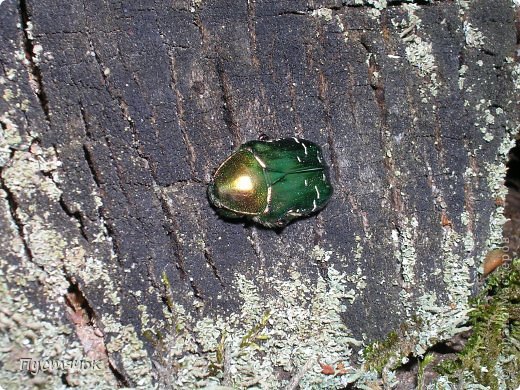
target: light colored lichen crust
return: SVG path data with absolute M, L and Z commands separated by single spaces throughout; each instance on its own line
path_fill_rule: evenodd
M 399 228 L 391 230 L 391 239 L 395 248 L 393 255 L 399 265 L 402 278 L 400 294 L 408 320 L 404 322 L 406 331 L 395 335 L 395 342 L 375 343 L 366 350 L 371 360 L 368 365 L 383 373 L 386 384 L 396 385 L 392 368 L 408 361 L 407 355 L 423 356 L 431 345 L 469 329 L 466 325 L 470 313 L 469 301 L 474 285 L 474 276 L 477 271 L 482 273 L 481 264 L 487 252 L 501 246 L 503 242 L 502 227 L 505 221 L 503 201 L 507 192 L 504 183 L 508 153 L 514 146 L 519 127 L 514 114 L 518 103 L 517 99 L 502 101 L 489 99 L 487 91 L 489 80 L 472 79 L 468 82 L 468 73 L 474 72 L 477 67 L 489 67 L 490 73 L 495 66 L 505 66 L 514 82 L 518 83 L 518 65 L 509 57 L 499 64 L 483 60 L 485 47 L 490 44 L 490 38 L 472 24 L 471 13 L 478 5 L 472 1 L 457 1 L 462 24 L 460 32 L 464 37 L 464 47 L 474 62 L 460 63 L 458 86 L 468 98 L 476 99 L 477 105 L 465 100 L 465 106 L 476 120 L 473 125 L 484 141 L 468 152 L 469 165 L 464 173 L 464 179 L 469 188 L 479 181 L 485 186 L 486 198 L 481 200 L 495 203 L 495 208 L 489 220 L 489 236 L 484 246 L 479 246 L 479 252 L 475 251 L 474 229 L 477 224 L 482 224 L 472 202 L 467 202 L 460 216 L 462 228 L 457 228 L 444 214 L 441 221 L 442 247 L 442 257 L 433 261 L 437 266 L 433 273 L 442 278 L 446 288 L 446 296 L 439 296 L 422 288 L 428 276 L 417 274 L 417 251 L 420 247 L 417 236 L 418 220 L 413 214 L 401 220 Z M 430 39 L 423 27 L 419 14 L 427 6 L 410 3 L 402 5 L 407 17 L 391 19 L 392 25 L 405 46 L 405 58 L 421 81 L 418 86 L 423 104 L 432 104 L 445 87 L 439 76 L 438 65 Z M 446 210 L 446 200 L 435 184 L 435 180 L 429 167 L 428 176 L 436 192 L 435 209 Z M 479 167 L 473 162 L 489 150 L 494 150 L 494 161 Z M 322 9 L 313 12 L 314 16 L 330 21 L 336 17 L 332 9 Z M 377 18 L 381 9 L 386 7 L 386 2 L 360 2 L 375 7 L 373 14 Z M 450 382 L 442 376 L 437 384 L 441 388 L 450 388 Z M 429 105 L 433 115 L 439 109 L 434 105 Z M 504 131 L 497 133 L 497 122 Z M 393 153 L 388 149 L 388 157 L 394 157 Z M 519 3 L 513 0 L 513 6 L 518 7 Z M 468 192 L 470 198 L 476 195 Z M 381 360 L 386 363 L 377 365 Z M 344 24 L 340 28 L 344 32 Z
M 117 383 L 106 362 L 89 365 L 92 360 L 85 353 L 84 347 L 75 336 L 74 329 L 70 324 L 53 321 L 48 314 L 36 308 L 28 300 L 22 288 L 6 283 L 7 278 L 4 272 L 0 270 L 0 346 L 0 358 L 3 368 L 0 377 L 0 386 L 4 389 L 18 389 L 22 383 L 28 387 L 36 387 L 54 389 L 66 388 L 62 379 L 62 375 L 66 376 L 66 383 L 83 388 L 113 388 Z M 81 369 L 80 364 L 89 364 L 88 369 Z
M 55 226 L 53 213 L 62 212 L 59 202 L 61 193 L 57 184 L 59 180 L 56 171 L 60 164 L 53 149 L 43 149 L 34 142 L 34 138 L 24 137 L 23 133 L 10 118 L 20 114 L 13 110 L 2 115 L 2 123 L 7 123 L 2 132 L 2 148 L 11 152 L 2 162 L 0 198 L 0 223 L 3 228 L 0 244 L 0 279 L 2 318 L 0 329 L 1 345 L 0 360 L 5 368 L 0 375 L 0 384 L 5 389 L 17 388 L 21 382 L 51 388 L 65 388 L 61 376 L 65 375 L 67 384 L 91 388 L 113 388 L 117 383 L 107 361 L 99 361 L 95 368 L 86 370 L 69 365 L 93 360 L 88 353 L 88 345 L 83 344 L 81 339 L 73 321 L 66 316 L 68 312 L 65 297 L 71 285 L 67 272 L 80 276 L 84 269 L 86 252 L 80 244 L 81 238 L 75 222 L 67 218 L 63 225 Z M 31 358 L 32 369 L 28 370 L 21 359 Z M 36 370 L 34 364 L 38 364 L 41 371 Z M 125 334 L 117 336 L 129 339 Z M 97 275 L 102 278 L 103 271 Z
M 435 260 L 435 272 L 445 286 L 446 294 L 439 296 L 423 288 L 412 289 L 423 281 L 424 275 L 418 275 L 417 217 L 411 213 L 400 222 L 399 229 L 388 229 L 386 240 L 394 246 L 385 260 L 399 268 L 400 281 L 382 279 L 380 284 L 399 285 L 403 314 L 406 327 L 398 346 L 389 343 L 390 356 L 381 367 L 383 378 L 367 360 L 368 354 L 352 352 L 367 345 L 368 340 L 356 339 L 344 324 L 349 305 L 364 296 L 369 270 L 363 260 L 367 238 L 356 235 L 351 253 L 337 253 L 335 248 L 315 246 L 300 260 L 322 271 L 313 278 L 304 275 L 299 268 L 302 264 L 292 264 L 283 272 L 251 279 L 237 272 L 228 290 L 236 294 L 240 304 L 236 312 L 195 316 L 193 308 L 177 303 L 167 276 L 163 273 L 162 286 L 150 292 L 163 311 L 164 319 L 153 318 L 150 307 L 137 304 L 141 332 L 132 325 L 121 322 L 120 294 L 112 265 L 117 256 L 105 225 L 100 221 L 95 240 L 88 245 L 82 237 L 80 223 L 61 206 L 59 155 L 53 148 L 40 146 L 38 126 L 23 119 L 28 110 L 39 110 L 27 93 L 17 89 L 17 80 L 27 78 L 25 54 L 19 44 L 13 48 L 19 67 L 5 70 L 6 76 L 0 79 L 1 97 L 10 109 L 0 112 L 0 161 L 2 185 L 0 192 L 0 224 L 3 228 L 0 244 L 0 361 L 5 369 L 0 374 L 0 387 L 15 388 L 21 383 L 49 388 L 64 388 L 61 374 L 65 374 L 67 383 L 85 388 L 112 388 L 118 384 L 113 370 L 119 371 L 138 388 L 164 387 L 187 388 L 214 387 L 265 389 L 289 388 L 296 382 L 303 388 L 341 388 L 355 381 L 359 387 L 398 385 L 393 369 L 409 355 L 422 356 L 432 344 L 465 330 L 473 277 L 486 250 L 500 245 L 503 208 L 498 201 L 490 222 L 490 235 L 484 249 L 476 254 L 472 226 L 478 222 L 469 206 L 459 216 L 463 226 L 457 229 L 447 219 L 439 230 L 442 238 L 442 257 Z M 93 371 L 43 371 L 35 375 L 19 369 L 20 356 L 41 360 L 88 359 L 85 344 L 76 332 L 75 323 L 67 318 L 65 297 L 72 284 L 71 275 L 77 278 L 81 286 L 102 291 L 104 308 L 97 311 L 96 326 L 101 331 L 110 361 Z M 496 159 L 479 171 L 468 165 L 463 175 L 468 181 L 482 179 L 489 198 L 504 198 L 504 163 L 519 124 L 506 118 L 505 133 L 493 133 L 491 127 L 515 107 L 495 107 L 495 102 L 483 97 L 478 104 L 466 107 L 476 116 L 475 128 L 480 131 L 483 143 L 470 153 L 472 158 L 483 148 L 493 148 Z M 401 54 L 420 81 L 421 104 L 430 105 L 443 87 L 430 37 L 423 33 L 418 15 L 421 5 L 403 5 L 408 15 L 402 20 L 392 20 L 390 33 L 402 43 Z M 472 1 L 458 1 L 466 49 L 479 51 L 489 38 L 465 17 Z M 494 65 L 478 61 L 460 66 L 458 86 L 462 92 L 476 94 L 485 87 L 467 75 L 475 67 Z M 322 8 L 309 13 L 321 23 L 336 23 L 347 40 L 346 28 L 334 9 Z M 376 25 L 387 4 L 384 0 L 354 1 L 355 5 L 368 4 Z M 347 273 L 330 262 L 331 257 L 340 262 L 356 261 L 355 273 Z M 509 59 L 506 65 L 518 84 L 520 69 Z M 438 193 L 432 207 L 445 208 L 445 199 Z M 101 207 L 101 196 L 94 188 L 91 195 L 94 203 Z M 36 56 L 45 55 L 45 48 L 35 44 Z M 451 386 L 446 377 L 438 379 L 438 386 Z M 143 291 L 126 291 L 138 300 Z M 194 297 L 194 308 L 201 309 L 204 304 Z M 387 150 L 387 158 L 399 159 L 397 155 Z M 46 127 L 44 115 L 40 113 L 39 122 Z M 193 7 L 201 7 L 203 2 L 194 0 Z M 152 346 L 153 352 L 146 351 L 145 346 Z
M 73 324 L 65 318 L 66 307 L 64 298 L 70 284 L 62 270 L 67 249 L 73 244 L 50 222 L 50 214 L 54 208 L 44 201 L 56 204 L 61 196 L 53 176 L 60 164 L 52 150 L 46 150 L 33 143 L 34 138 L 25 136 L 17 124 L 21 115 L 21 106 L 14 104 L 15 108 L 3 113 L 0 119 L 3 125 L 0 134 L 0 148 L 2 152 L 0 202 L 0 224 L 2 231 L 0 243 L 0 361 L 3 367 L 0 374 L 0 387 L 7 389 L 17 389 L 23 383 L 29 387 L 64 388 L 62 374 L 70 385 L 86 387 L 111 388 L 117 383 L 105 360 L 88 369 L 88 375 L 78 366 L 92 361 L 76 336 Z
M 99 233 L 93 245 L 87 245 L 81 233 L 80 223 L 63 208 L 60 185 L 62 178 L 61 163 L 55 148 L 42 146 L 41 138 L 49 124 L 36 97 L 39 91 L 33 68 L 24 51 L 22 36 L 22 25 L 18 23 L 18 40 L 10 40 L 10 46 L 2 49 L 12 56 L 3 62 L 4 75 L 0 77 L 0 224 L 2 233 L 0 239 L 0 364 L 3 368 L 0 373 L 0 388 L 17 389 L 22 384 L 32 387 L 59 389 L 74 385 L 83 388 L 113 388 L 119 385 L 113 370 L 124 370 L 130 379 L 143 386 L 151 386 L 150 364 L 146 353 L 131 326 L 112 321 L 108 332 L 100 330 L 103 324 L 90 317 L 86 325 L 66 300 L 71 288 L 78 285 L 102 289 L 108 302 L 113 304 L 112 313 L 117 316 L 118 292 L 109 274 L 112 247 L 103 224 L 99 226 Z M 103 338 L 112 354 L 109 360 L 95 348 L 105 350 Z M 37 61 L 42 46 L 36 45 L 33 61 Z M 26 32 L 28 39 L 32 39 L 30 23 Z M 92 195 L 94 203 L 100 197 L 93 191 Z M 122 360 L 124 369 L 117 361 L 114 356 Z M 124 348 L 117 349 L 117 343 L 124 344 Z
M 290 382 L 291 375 L 280 376 L 282 372 L 295 374 L 304 367 L 300 383 L 303 388 L 311 388 L 323 386 L 327 388 L 339 388 L 360 378 L 363 373 L 353 366 L 357 356 L 352 356 L 352 346 L 359 347 L 362 341 L 352 338 L 340 315 L 346 311 L 346 303 L 355 293 L 348 287 L 347 275 L 329 267 L 327 281 L 320 277 L 315 281 L 311 281 L 296 270 L 291 271 L 288 279 L 271 276 L 264 276 L 252 281 L 237 273 L 235 283 L 241 302 L 240 311 L 226 316 L 206 317 L 196 320 L 180 305 L 173 303 L 165 313 L 168 318 L 168 334 L 158 335 L 163 330 L 149 323 L 148 333 L 157 343 L 157 359 L 162 382 L 178 388 L 189 387 L 200 387 L 222 384 L 236 388 L 282 388 Z M 322 375 L 323 365 L 338 367 L 338 363 L 342 368 L 342 375 Z M 268 299 L 261 295 L 257 284 L 267 284 L 273 289 Z
M 382 361 L 386 362 L 377 368 L 383 371 L 383 377 L 400 364 L 400 359 L 407 355 L 424 356 L 429 346 L 472 328 L 466 326 L 470 313 L 469 299 L 472 294 L 473 284 L 472 280 L 476 270 L 482 273 L 481 263 L 488 251 L 503 246 L 502 226 L 505 222 L 503 200 L 508 192 L 504 184 L 508 154 L 515 144 L 515 139 L 518 135 L 519 124 L 515 120 L 514 112 L 519 102 L 515 100 L 506 101 L 506 105 L 486 98 L 486 85 L 475 79 L 469 85 L 465 77 L 470 68 L 489 66 L 491 70 L 496 64 L 477 59 L 474 63 L 462 64 L 459 70 L 459 88 L 472 97 L 477 98 L 478 104 L 472 105 L 466 100 L 466 105 L 477 120 L 473 125 L 482 135 L 483 143 L 468 153 L 470 161 L 489 148 L 485 143 L 491 143 L 496 138 L 496 120 L 502 124 L 503 131 L 492 147 L 495 152 L 495 161 L 478 168 L 473 164 L 467 167 L 464 177 L 467 182 L 481 180 L 487 188 L 487 201 L 496 203 L 489 222 L 490 232 L 484 247 L 476 254 L 472 230 L 479 221 L 472 204 L 466 204 L 460 220 L 467 229 L 458 232 L 449 220 L 442 220 L 443 256 L 438 263 L 443 265 L 436 270 L 443 278 L 447 292 L 446 298 L 426 291 L 421 295 L 414 297 L 407 288 L 410 282 L 421 285 L 420 279 L 413 277 L 416 264 L 416 249 L 413 235 L 418 222 L 413 218 L 404 221 L 400 231 L 392 230 L 392 238 L 396 246 L 395 257 L 399 262 L 404 283 L 401 294 L 409 318 L 404 333 L 395 336 L 393 343 L 370 345 L 372 364 L 386 354 Z M 409 20 L 392 21 L 395 27 L 403 30 L 402 36 L 406 46 L 407 59 L 416 69 L 419 76 L 428 79 L 426 86 L 420 86 L 424 104 L 437 95 L 440 85 L 435 72 L 437 67 L 431 51 L 431 46 L 425 39 L 414 35 L 420 35 L 420 23 L 416 11 L 421 8 L 416 5 L 408 5 Z M 459 13 L 463 23 L 466 50 L 481 50 L 487 40 L 486 36 L 471 25 L 467 14 L 472 2 L 461 2 Z M 508 56 L 501 65 L 506 66 L 514 81 L 518 65 Z M 431 383 L 428 388 L 450 388 L 454 385 L 445 377 L 440 377 L 436 383 Z M 466 385 L 480 386 L 474 377 L 467 378 Z M 438 197 L 435 205 L 442 210 L 444 201 Z M 496 373 L 499 383 L 501 373 Z M 411 37 L 410 31 L 417 31 Z M 378 350 L 374 355 L 372 347 Z M 402 364 L 409 360 L 404 358 Z M 484 96 L 479 101 L 478 96 Z

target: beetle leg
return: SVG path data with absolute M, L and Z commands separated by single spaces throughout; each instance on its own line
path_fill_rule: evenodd
M 261 132 L 258 137 L 259 140 L 262 141 L 267 141 L 271 139 L 272 138 L 263 132 Z

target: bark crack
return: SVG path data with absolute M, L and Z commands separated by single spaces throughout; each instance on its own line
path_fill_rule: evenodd
M 176 104 L 177 114 L 179 125 L 184 143 L 185 144 L 188 156 L 188 161 L 192 177 L 196 177 L 196 171 L 195 166 L 196 156 L 195 149 L 192 144 L 189 138 L 188 134 L 186 130 L 186 125 L 184 109 L 183 98 L 182 94 L 178 86 L 178 78 L 176 68 L 176 62 L 175 55 L 169 51 L 168 55 L 170 59 L 171 75 L 171 85 L 170 87 L 174 92 L 176 96 Z
M 127 122 L 136 144 L 130 146 L 137 152 L 138 156 L 147 162 L 151 172 L 155 184 L 156 181 L 156 177 L 153 164 L 150 164 L 149 158 L 141 151 L 139 139 L 135 123 L 131 117 L 129 112 L 128 105 L 123 98 L 123 97 L 115 93 L 114 89 L 112 88 L 108 79 L 108 75 L 105 71 L 103 64 L 103 62 L 98 55 L 90 36 L 90 29 L 87 23 L 86 32 L 86 36 L 90 50 L 93 54 L 99 69 L 105 87 L 109 95 L 118 105 L 123 119 Z M 88 130 L 88 122 L 83 108 L 81 105 L 82 118 L 85 125 L 85 129 Z M 89 137 L 91 133 L 86 131 Z M 84 5 L 85 13 L 87 8 Z M 107 146 L 109 146 L 109 142 L 107 140 Z
M 226 286 L 223 279 L 219 273 L 211 252 L 207 244 L 206 230 L 203 225 L 203 221 L 198 211 L 195 215 L 195 220 L 201 234 L 202 238 L 203 246 L 203 254 L 205 259 L 207 263 L 211 268 L 213 273 L 223 288 Z
M 255 25 L 256 21 L 255 14 L 255 1 L 248 1 L 247 8 L 247 22 L 249 39 L 250 53 L 253 66 L 258 71 L 260 64 L 257 54 L 257 46 L 256 29 Z
M 194 13 L 193 24 L 198 28 L 200 36 L 200 40 L 202 44 L 203 44 L 208 41 L 208 35 L 207 31 L 202 22 L 200 15 L 198 11 Z
M 167 54 L 170 61 L 170 89 L 175 93 L 177 117 L 179 126 L 186 149 L 188 157 L 188 162 L 190 169 L 190 173 L 194 179 L 196 176 L 196 170 L 195 166 L 196 158 L 196 153 L 192 143 L 186 130 L 186 124 L 184 108 L 184 98 L 178 86 L 178 78 L 175 54 L 173 49 L 178 48 L 186 50 L 191 48 L 189 46 L 177 45 L 171 45 L 164 41 L 164 37 L 165 35 L 162 30 L 158 19 L 157 14 L 154 10 L 156 16 L 155 20 L 161 41 L 162 45 L 166 48 Z
M 169 226 L 165 227 L 168 236 L 174 249 L 174 253 L 176 254 L 176 267 L 180 274 L 182 280 L 187 280 L 187 273 L 185 269 L 184 257 L 181 244 L 176 232 L 180 231 L 179 227 L 175 218 L 169 206 L 168 201 L 166 195 L 162 192 L 159 193 L 159 198 L 163 212 L 169 222 Z
M 381 149 L 384 153 L 383 163 L 387 170 L 387 175 L 386 175 L 391 193 L 391 201 L 394 209 L 398 214 L 395 222 L 395 226 L 400 225 L 400 221 L 405 220 L 403 200 L 401 194 L 401 187 L 396 175 L 396 169 L 395 162 L 391 154 L 391 142 L 386 138 L 389 131 L 388 118 L 388 110 L 385 98 L 385 88 L 381 77 L 375 76 L 380 74 L 380 66 L 377 61 L 376 56 L 373 51 L 369 42 L 362 37 L 360 40 L 361 45 L 364 47 L 368 55 L 368 77 L 370 85 L 373 90 L 375 99 L 379 109 L 381 123 L 380 128 L 380 139 Z
M 118 255 L 118 248 L 116 240 L 112 239 L 114 236 L 114 232 L 112 228 L 108 222 L 103 216 L 102 210 L 98 209 L 98 217 L 103 229 L 102 231 L 106 234 L 106 236 L 111 238 L 110 240 L 112 253 L 116 256 L 117 259 L 120 263 L 120 259 Z M 101 184 L 100 179 L 98 175 L 92 154 L 89 148 L 88 144 L 83 144 L 84 157 L 88 167 L 91 175 L 98 189 L 101 189 Z
M 227 126 L 233 139 L 234 146 L 236 147 L 242 143 L 242 138 L 235 116 L 235 110 L 229 77 L 225 71 L 221 60 L 217 58 L 216 67 L 223 104 L 223 119 Z
M 318 71 L 318 97 L 323 105 L 325 124 L 327 136 L 327 141 L 331 158 L 331 165 L 334 176 L 336 183 L 341 183 L 340 176 L 339 161 L 338 159 L 334 141 L 334 131 L 332 127 L 331 122 L 330 103 L 328 97 L 328 82 L 324 73 L 320 68 Z
M 73 324 L 75 328 L 77 337 L 84 348 L 86 355 L 93 360 L 102 360 L 106 362 L 109 369 L 120 386 L 125 387 L 129 387 L 130 383 L 126 377 L 110 358 L 107 349 L 104 334 L 98 325 L 98 321 L 93 308 L 81 290 L 78 283 L 74 277 L 68 276 L 64 268 L 63 271 L 69 284 L 67 292 L 65 295 L 66 311 L 67 317 Z
M 288 15 L 303 16 L 307 16 L 319 11 L 326 10 L 330 10 L 333 14 L 338 12 L 345 8 L 358 8 L 365 7 L 379 9 L 377 4 L 374 4 L 366 1 L 360 4 L 352 4 L 348 3 L 344 0 L 342 5 L 332 6 L 316 7 L 308 6 L 304 9 L 297 9 L 285 10 L 280 12 L 275 16 L 284 16 Z M 399 7 L 410 3 L 410 0 L 388 0 L 385 8 L 395 7 Z M 431 0 L 414 0 L 413 3 L 419 5 L 431 5 Z M 452 0 L 443 0 L 446 1 L 454 1 Z
M 213 259 L 211 252 L 207 247 L 205 244 L 205 240 L 204 243 L 204 248 L 203 253 L 207 263 L 209 264 L 212 269 L 213 273 L 220 283 L 222 287 L 225 287 L 225 284 L 223 280 L 218 271 L 218 269 Z
M 94 44 L 90 38 L 90 31 L 87 27 L 87 36 L 90 49 L 97 63 L 104 82 L 104 85 L 109 95 L 117 104 L 120 110 L 122 118 L 126 121 L 131 132 L 133 141 L 131 147 L 141 159 L 145 161 L 149 168 L 155 194 L 161 205 L 162 210 L 169 224 L 163 224 L 163 228 L 170 241 L 173 251 L 176 255 L 176 266 L 182 279 L 188 279 L 185 268 L 184 259 L 180 242 L 176 233 L 179 229 L 174 217 L 170 211 L 163 195 L 160 191 L 161 186 L 157 182 L 156 166 L 152 159 L 142 149 L 138 129 L 134 121 L 131 117 L 129 107 L 124 98 L 111 84 L 104 70 L 103 62 L 97 53 Z M 169 52 L 168 54 L 171 60 L 172 78 L 171 87 L 177 98 L 177 112 L 179 120 L 179 124 L 183 140 L 187 150 L 188 160 L 192 177 L 191 182 L 198 182 L 195 176 L 195 151 L 188 136 L 186 129 L 184 112 L 182 102 L 183 98 L 177 86 L 177 80 L 175 68 L 175 57 Z M 84 149 L 85 157 L 97 186 L 100 187 L 100 181 L 96 172 L 96 167 L 88 147 L 84 144 Z M 108 222 L 103 217 L 102 221 L 109 236 L 114 237 L 114 231 Z M 91 137 L 88 122 L 83 109 L 82 114 L 87 136 Z M 197 297 L 203 298 L 199 288 L 191 281 L 191 287 Z M 116 171 L 121 183 L 122 182 L 120 173 L 116 162 L 111 155 L 110 157 L 116 165 Z M 116 240 L 111 239 L 114 253 L 118 253 Z M 209 259 L 211 256 L 205 253 L 205 258 L 211 263 Z M 110 150 L 110 141 L 107 140 L 107 145 Z M 124 196 L 127 197 L 126 191 L 122 189 Z M 134 77 L 134 82 L 138 82 Z M 215 273 L 214 265 L 212 267 Z M 132 202 L 127 198 L 128 202 Z M 218 276 L 220 282 L 222 282 Z
M 299 114 L 297 108 L 297 101 L 296 103 L 297 97 L 296 85 L 293 81 L 293 77 L 289 69 L 287 72 L 287 82 L 289 91 L 289 95 L 291 103 L 291 107 L 295 124 L 294 129 L 295 135 L 303 139 L 304 134 L 303 125 Z
M 20 0 L 19 5 L 21 24 L 23 32 L 23 44 L 26 58 L 28 62 L 28 70 L 31 78 L 34 80 L 35 84 L 30 83 L 38 99 L 38 101 L 42 109 L 47 123 L 50 125 L 50 116 L 47 96 L 44 88 L 42 75 L 35 52 L 35 47 L 32 36 L 32 26 L 26 0 Z
M 89 241 L 88 236 L 86 231 L 86 227 L 84 222 L 84 218 L 81 212 L 78 210 L 73 211 L 69 205 L 68 205 L 64 199 L 63 195 L 62 193 L 59 200 L 59 204 L 63 211 L 70 217 L 74 219 L 78 222 L 80 230 L 82 236 L 85 240 Z
M 100 180 L 97 173 L 91 152 L 89 148 L 88 144 L 83 144 L 83 150 L 85 161 L 86 161 L 93 180 L 98 188 L 100 188 Z
M 266 267 L 267 261 L 265 255 L 259 242 L 259 239 L 256 226 L 251 225 L 245 228 L 251 232 L 248 236 L 249 240 L 256 255 L 260 260 L 260 269 L 264 269 Z
M 5 192 L 9 210 L 10 215 L 16 227 L 19 236 L 22 241 L 23 245 L 23 250 L 24 254 L 28 260 L 33 261 L 33 255 L 26 235 L 24 229 L 24 224 L 19 215 L 18 214 L 19 205 L 14 194 L 9 187 L 2 175 L 2 169 L 0 169 L 0 188 Z

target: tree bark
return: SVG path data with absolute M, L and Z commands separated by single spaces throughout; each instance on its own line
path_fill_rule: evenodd
M 404 355 L 420 355 L 433 344 L 464 330 L 469 298 L 482 283 L 478 269 L 486 253 L 502 244 L 505 161 L 518 125 L 518 66 L 514 61 L 516 40 L 515 10 L 511 1 L 426 1 L 415 4 L 399 1 L 299 1 L 100 1 L 0 0 L 0 124 L 0 230 L 0 270 L 2 343 L 0 385 L 9 388 L 28 381 L 52 387 L 67 385 L 147 387 L 157 383 L 175 388 L 193 388 L 208 385 L 271 388 L 290 386 L 334 388 L 369 378 L 354 351 L 406 324 Z M 298 136 L 320 144 L 330 166 L 335 193 L 325 211 L 276 231 L 220 219 L 207 202 L 206 186 L 218 164 L 239 145 L 264 133 L 274 138 Z M 32 373 L 20 368 L 20 357 L 36 361 L 90 359 L 103 362 L 95 371 L 70 368 Z M 347 369 L 340 375 L 324 375 L 323 363 L 336 367 L 340 361 Z

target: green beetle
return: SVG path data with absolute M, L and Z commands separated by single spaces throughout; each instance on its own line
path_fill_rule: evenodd
M 328 173 L 328 168 L 324 161 L 320 147 L 313 142 L 296 138 L 283 138 L 285 139 L 269 140 L 261 139 L 244 143 L 220 165 L 208 187 L 208 198 L 222 216 L 233 218 L 245 217 L 268 227 L 283 227 L 297 217 L 307 216 L 324 208 L 333 192 Z

